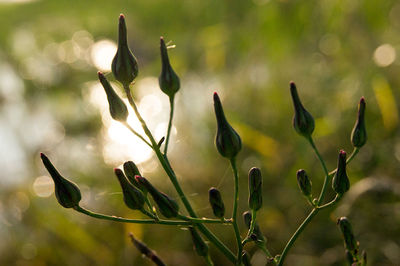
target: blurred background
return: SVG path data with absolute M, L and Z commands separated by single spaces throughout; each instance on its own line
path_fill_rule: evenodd
M 345 265 L 343 242 L 336 224 L 337 217 L 347 216 L 352 224 L 361 249 L 367 250 L 370 265 L 400 265 L 400 187 L 399 174 L 400 148 L 398 100 L 400 96 L 400 1 L 364 1 L 314 0 L 308 1 L 270 0 L 222 1 L 201 0 L 185 1 L 134 1 L 0 0 L 0 265 L 150 265 L 129 242 L 128 231 L 143 240 L 170 265 L 203 265 L 203 260 L 193 252 L 190 235 L 185 228 L 112 223 L 95 219 L 62 207 L 56 201 L 52 182 L 40 161 L 39 152 L 45 152 L 62 174 L 78 184 L 83 194 L 82 207 L 107 214 L 138 218 L 143 216 L 126 208 L 113 169 L 129 159 L 136 162 L 143 174 L 161 189 L 176 198 L 176 193 L 150 150 L 110 117 L 105 94 L 97 79 L 96 71 L 110 72 L 110 64 L 116 50 L 118 15 L 125 13 L 130 45 L 139 62 L 140 72 L 133 89 L 139 108 L 157 139 L 165 134 L 169 114 L 168 97 L 159 91 L 157 78 L 160 72 L 159 36 L 177 46 L 169 52 L 174 68 L 181 78 L 181 89 L 176 98 L 176 116 L 169 151 L 170 160 L 186 193 L 199 215 L 213 217 L 208 202 L 208 189 L 212 186 L 219 188 L 230 214 L 233 191 L 233 178 L 228 162 L 218 154 L 214 146 L 216 126 L 212 104 L 212 92 L 217 91 L 221 96 L 227 117 L 241 136 L 244 147 L 238 158 L 240 177 L 240 214 L 247 209 L 247 171 L 254 166 L 261 167 L 264 179 L 264 208 L 256 215 L 272 254 L 279 254 L 289 238 L 311 209 L 298 190 L 295 174 L 298 169 L 305 168 L 313 182 L 314 195 L 319 192 L 323 178 L 322 168 L 305 139 L 297 135 L 291 126 L 293 112 L 288 86 L 291 80 L 295 81 L 304 104 L 316 120 L 315 141 L 330 170 L 335 169 L 338 151 L 342 149 L 351 152 L 350 134 L 356 118 L 358 100 L 362 95 L 366 97 L 368 142 L 348 168 L 352 187 L 336 209 L 320 212 L 297 241 L 287 260 L 287 265 Z M 236 246 L 231 227 L 210 226 L 233 250 Z M 247 245 L 254 265 L 265 265 L 267 259 L 252 245 Z M 230 265 L 217 249 L 210 247 L 216 265 Z M 133 114 L 128 120 L 134 128 L 140 128 Z M 247 230 L 240 219 L 243 236 Z M 330 190 L 327 199 L 334 197 Z

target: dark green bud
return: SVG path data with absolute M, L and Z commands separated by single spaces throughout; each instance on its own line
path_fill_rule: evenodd
M 179 206 L 176 201 L 164 193 L 157 190 L 148 180 L 143 177 L 139 176 L 134 177 L 138 183 L 146 188 L 149 193 L 150 193 L 158 207 L 161 213 L 162 214 L 167 218 L 172 218 L 177 216 L 179 211 Z
M 190 231 L 192 237 L 193 245 L 194 249 L 199 256 L 206 257 L 208 254 L 208 246 L 198 232 L 194 227 L 189 227 L 189 231 Z
M 300 189 L 304 196 L 309 197 L 311 197 L 311 194 L 312 184 L 305 170 L 301 169 L 297 171 L 297 179 L 298 185 Z
M 218 151 L 222 156 L 227 158 L 232 159 L 236 156 L 241 149 L 241 141 L 240 137 L 236 132 L 230 125 L 226 119 L 224 113 L 221 102 L 217 93 L 215 92 L 213 97 L 214 99 L 214 108 L 216 116 L 217 122 L 217 133 L 215 143 Z
M 128 46 L 127 35 L 127 30 L 125 21 L 125 17 L 122 13 L 119 18 L 118 44 L 118 48 L 115 56 L 112 62 L 112 71 L 114 75 L 116 80 L 118 80 L 126 89 L 131 84 L 138 74 L 138 65 L 137 61 L 135 57 L 130 50 Z
M 130 183 L 126 177 L 121 169 L 115 168 L 114 170 L 115 174 L 117 177 L 123 192 L 123 199 L 127 207 L 134 210 L 139 210 L 143 209 L 143 207 L 145 200 L 144 196 L 140 190 Z
M 259 168 L 253 167 L 249 172 L 248 176 L 249 194 L 248 205 L 249 203 L 249 208 L 256 211 L 260 209 L 262 206 L 262 177 L 261 172 Z
M 214 215 L 219 218 L 223 218 L 225 213 L 225 209 L 220 192 L 220 191 L 213 187 L 209 189 L 209 201 L 211 206 L 213 210 Z
M 310 137 L 313 132 L 315 127 L 315 123 L 313 118 L 309 112 L 304 108 L 300 100 L 295 83 L 291 81 L 290 85 L 290 89 L 293 102 L 294 108 L 295 113 L 293 119 L 293 125 L 297 133 L 305 137 Z
M 341 195 L 348 191 L 350 187 L 350 183 L 346 172 L 346 152 L 342 150 L 339 153 L 337 170 L 333 178 L 332 183 L 332 187 L 335 192 L 340 195 Z
M 253 232 L 252 240 L 255 235 L 256 240 L 264 242 L 265 240 L 264 236 L 263 235 L 257 222 L 256 223 Z M 243 216 L 244 222 L 247 228 L 250 229 L 252 219 L 252 215 L 250 211 L 247 211 L 243 213 Z
M 242 262 L 243 265 L 246 266 L 251 266 L 250 259 L 250 257 L 246 251 L 243 251 L 242 254 L 241 258 Z
M 141 185 L 136 181 L 135 176 L 141 176 L 141 174 L 135 163 L 131 161 L 128 161 L 123 164 L 123 166 L 124 172 L 126 176 L 130 183 L 139 189 L 145 194 L 147 193 L 147 191 L 145 187 Z
M 342 217 L 340 218 L 339 218 L 337 223 L 339 226 L 343 236 L 345 245 L 345 248 L 354 254 L 356 254 L 358 249 L 358 244 L 354 236 L 351 224 L 350 223 L 346 217 Z
M 366 143 L 367 139 L 367 135 L 364 116 L 365 116 L 365 109 L 366 105 L 364 97 L 363 96 L 360 100 L 358 107 L 358 116 L 355 124 L 351 134 L 351 141 L 354 147 L 360 148 L 361 147 Z
M 125 104 L 122 100 L 117 94 L 112 87 L 102 72 L 98 72 L 98 77 L 106 93 L 109 105 L 109 109 L 111 117 L 116 120 L 119 121 L 123 122 L 127 120 L 128 114 L 128 110 Z
M 44 165 L 47 170 L 52 178 L 54 182 L 55 188 L 55 195 L 60 205 L 66 208 L 78 207 L 81 199 L 81 194 L 79 189 L 77 185 L 60 175 L 59 173 L 47 157 L 42 152 L 40 155 Z
M 160 37 L 160 42 L 161 60 L 162 66 L 161 73 L 159 77 L 159 85 L 162 91 L 166 94 L 171 98 L 173 98 L 175 94 L 180 88 L 180 82 L 179 78 L 172 68 L 169 59 L 166 45 L 164 41 L 163 37 Z

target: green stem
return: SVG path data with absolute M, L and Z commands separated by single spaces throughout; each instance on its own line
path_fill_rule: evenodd
M 239 191 L 238 193 L 239 188 L 238 179 L 239 181 L 238 174 L 238 173 L 236 165 L 236 158 L 232 158 L 230 161 L 231 165 L 234 175 L 234 195 L 233 206 L 232 221 L 236 239 L 237 245 L 237 264 L 240 265 L 241 263 L 242 245 L 241 240 L 240 233 L 237 222 L 237 210 L 239 198 Z
M 210 255 L 208 253 L 207 256 L 205 258 L 206 262 L 208 266 L 214 266 L 214 264 L 212 260 L 211 259 Z
M 143 219 L 129 219 L 115 216 L 111 216 L 93 212 L 82 207 L 78 206 L 74 208 L 74 209 L 79 212 L 98 219 L 114 221 L 119 222 L 129 223 L 144 224 L 152 224 L 173 225 L 192 225 L 192 222 L 188 221 L 169 220 L 165 220 Z
M 336 194 L 335 198 L 331 201 L 321 206 L 316 207 L 321 210 L 322 209 L 324 209 L 334 205 L 341 199 L 342 195 Z
M 326 165 L 323 159 L 315 145 L 313 140 L 311 136 L 308 138 L 307 138 L 309 142 L 316 154 L 323 168 L 325 176 L 324 182 L 316 205 L 320 205 L 324 198 L 330 179 L 329 173 L 327 169 Z
M 166 140 L 164 148 L 164 153 L 166 156 L 168 147 L 170 135 L 172 124 L 173 117 L 174 111 L 174 95 L 173 97 L 169 97 L 170 103 L 170 114 L 168 126 Z
M 314 208 L 303 222 L 298 228 L 288 242 L 283 251 L 279 260 L 278 266 L 282 266 L 285 258 L 287 255 L 287 254 L 299 236 L 305 228 L 310 222 L 315 215 L 319 212 L 319 209 Z
M 167 160 L 161 152 L 159 147 L 155 141 L 143 118 L 141 116 L 134 101 L 130 91 L 129 87 L 124 87 L 126 93 L 130 104 L 134 110 L 135 113 L 142 126 L 145 133 L 148 137 L 152 145 L 154 151 L 165 172 L 166 172 L 177 192 L 185 207 L 189 213 L 193 218 L 197 218 L 197 216 L 183 192 L 177 179 Z M 231 262 L 236 263 L 236 257 L 206 226 L 202 224 L 196 224 L 199 230 L 228 258 Z
M 136 131 L 126 122 L 122 122 L 123 125 L 129 129 L 132 133 L 138 137 L 144 142 L 151 148 L 152 148 L 151 144 L 142 136 Z
M 253 233 L 255 227 L 256 221 L 256 213 L 258 213 L 254 210 L 251 210 L 252 219 L 251 221 L 249 230 L 246 237 L 245 238 L 242 242 L 242 246 L 243 246 L 248 242 L 250 241 L 250 238 Z
M 199 218 L 194 218 L 182 215 L 178 215 L 177 217 L 183 220 L 191 221 L 194 223 L 202 223 L 204 222 L 226 224 L 231 224 L 232 222 L 232 220 L 230 219 L 217 219 Z

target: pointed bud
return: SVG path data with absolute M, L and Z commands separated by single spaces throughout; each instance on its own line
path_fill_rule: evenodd
M 47 157 L 42 152 L 40 155 L 43 163 L 45 167 L 54 181 L 55 189 L 55 195 L 60 205 L 66 208 L 78 207 L 81 199 L 81 194 L 79 189 L 77 185 L 60 175 L 59 173 Z
M 250 259 L 250 257 L 246 251 L 243 251 L 242 254 L 241 258 L 242 262 L 243 265 L 246 266 L 251 266 Z
M 116 168 L 115 167 L 114 172 L 117 177 L 123 192 L 123 199 L 127 207 L 134 210 L 139 210 L 143 209 L 143 204 L 144 206 L 145 199 L 141 191 L 131 184 L 126 177 L 121 169 Z
M 131 233 L 130 232 L 130 237 L 133 244 L 138 250 L 141 254 L 151 260 L 156 265 L 161 266 L 165 266 L 166 264 L 162 261 L 160 257 L 143 242 L 135 238 L 133 234 Z
M 172 68 L 169 59 L 166 45 L 164 41 L 163 37 L 160 37 L 160 44 L 161 58 L 162 68 L 161 73 L 159 77 L 159 85 L 162 91 L 166 94 L 171 98 L 173 98 L 175 94 L 180 88 L 180 82 L 179 78 Z
M 123 166 L 124 172 L 126 176 L 130 183 L 140 190 L 146 195 L 147 191 L 145 187 L 141 185 L 136 181 L 135 176 L 141 176 L 140 172 L 135 163 L 131 161 L 128 161 L 123 164 Z
M 339 226 L 343 236 L 345 244 L 346 249 L 353 253 L 351 254 L 356 254 L 358 249 L 358 244 L 354 236 L 351 224 L 350 223 L 346 217 L 343 217 L 339 218 L 337 223 Z
M 112 71 L 115 77 L 124 87 L 128 87 L 138 75 L 138 65 L 137 61 L 135 57 L 130 50 L 128 46 L 127 37 L 127 32 L 125 20 L 125 16 L 121 14 L 119 18 L 118 46 L 117 52 L 112 62 Z
M 194 249 L 199 256 L 206 257 L 208 254 L 208 246 L 195 228 L 191 226 L 189 229 L 190 232 L 192 237 L 193 245 Z
M 350 183 L 346 172 L 346 152 L 342 150 L 339 153 L 337 170 L 334 177 L 333 178 L 332 183 L 332 187 L 335 192 L 340 195 L 341 195 L 348 191 L 350 187 Z
M 157 190 L 148 180 L 143 177 L 139 176 L 134 177 L 140 185 L 144 186 L 147 190 L 152 196 L 160 211 L 166 218 L 172 218 L 177 216 L 179 211 L 179 206 L 176 201 L 164 193 Z
M 214 215 L 219 218 L 223 218 L 225 213 L 225 209 L 220 192 L 220 191 L 213 187 L 209 189 L 209 201 L 211 206 L 213 210 Z
M 298 185 L 303 195 L 307 197 L 311 197 L 311 194 L 312 184 L 305 170 L 301 169 L 297 171 L 297 179 Z
M 255 235 L 256 240 L 261 241 L 265 241 L 265 239 L 263 235 L 257 222 L 256 223 L 253 232 L 254 237 Z M 250 229 L 252 219 L 252 215 L 250 211 L 247 211 L 243 213 L 243 216 L 244 222 L 247 228 Z
M 262 206 L 262 177 L 261 172 L 259 168 L 253 167 L 249 172 L 248 176 L 249 194 L 248 205 L 249 203 L 249 208 L 256 211 L 259 210 Z
M 291 81 L 290 86 L 290 90 L 293 102 L 294 108 L 295 113 L 293 119 L 293 125 L 297 133 L 305 137 L 310 137 L 314 130 L 315 126 L 314 120 L 310 113 L 304 108 L 300 100 L 295 83 Z
M 116 120 L 121 122 L 126 121 L 126 120 L 128 116 L 128 110 L 125 104 L 122 100 L 117 94 L 112 87 L 102 72 L 98 72 L 98 77 L 106 93 L 109 105 L 109 109 L 111 117 Z
M 364 97 L 363 96 L 360 100 L 358 107 L 358 116 L 355 124 L 351 134 L 351 141 L 354 147 L 360 148 L 366 143 L 367 139 L 367 135 L 364 116 L 365 116 L 365 109 L 366 105 Z
M 216 116 L 217 122 L 217 133 L 215 142 L 217 149 L 222 156 L 227 158 L 232 159 L 236 156 L 241 149 L 241 141 L 240 137 L 236 132 L 230 125 L 226 119 L 224 113 L 221 102 L 217 93 L 214 93 L 214 108 Z

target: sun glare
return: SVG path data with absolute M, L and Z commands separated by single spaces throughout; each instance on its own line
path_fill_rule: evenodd
M 95 43 L 94 43 L 92 47 L 91 48 L 91 58 L 93 63 L 95 67 L 102 71 L 110 71 L 111 69 L 111 65 L 113 57 L 114 57 L 117 50 L 117 46 L 116 43 L 110 40 L 101 40 Z

